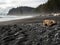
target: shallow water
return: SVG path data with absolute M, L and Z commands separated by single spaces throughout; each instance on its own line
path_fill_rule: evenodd
M 21 16 L 9 15 L 0 15 L 0 22 L 7 21 L 15 20 L 19 19 L 23 19 L 35 17 L 37 16 L 35 15 L 36 16 L 32 15 L 27 15 L 29 16 L 25 15 Z

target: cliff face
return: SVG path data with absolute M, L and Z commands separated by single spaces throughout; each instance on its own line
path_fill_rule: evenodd
M 33 10 L 36 8 L 26 7 L 19 7 L 17 8 L 13 8 L 9 11 L 8 15 L 15 15 L 26 14 L 31 14 L 35 12 Z
M 48 0 L 48 2 L 42 5 L 41 5 L 38 7 L 36 9 L 37 12 L 43 12 L 47 13 L 56 12 L 54 13 L 59 12 L 60 12 L 60 0 Z

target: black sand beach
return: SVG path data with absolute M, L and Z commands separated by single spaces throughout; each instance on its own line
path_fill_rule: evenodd
M 1 22 L 0 25 L 0 45 L 60 45 L 60 18 L 59 20 L 60 16 L 55 16 L 57 17 L 37 17 L 29 19 L 17 20 L 5 22 Z M 47 18 L 53 19 L 59 22 L 58 24 L 51 27 L 46 27 L 41 24 L 43 20 L 44 19 Z
M 60 16 L 44 16 L 40 17 L 42 16 L 39 16 L 30 18 L 20 19 L 9 21 L 0 22 L 0 25 L 8 25 L 12 24 L 10 25 L 15 24 L 17 24 L 28 23 L 26 24 L 31 23 L 43 23 L 41 22 L 45 19 L 51 19 L 56 20 L 59 24 L 60 20 Z

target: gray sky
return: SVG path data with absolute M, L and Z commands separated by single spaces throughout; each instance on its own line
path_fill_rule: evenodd
M 1 8 L 14 7 L 24 6 L 37 7 L 39 5 L 47 2 L 47 0 L 0 0 L 0 8 Z

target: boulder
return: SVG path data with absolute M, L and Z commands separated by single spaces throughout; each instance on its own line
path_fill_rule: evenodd
M 43 25 L 46 26 L 52 26 L 57 24 L 58 23 L 54 20 L 50 19 L 44 19 L 43 21 Z

